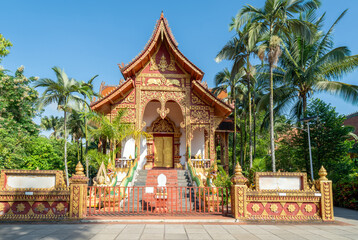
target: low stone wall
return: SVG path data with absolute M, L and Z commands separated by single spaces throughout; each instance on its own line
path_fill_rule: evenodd
M 70 180 L 69 188 L 65 183 L 62 171 L 50 170 L 1 170 L 0 185 L 0 220 L 11 221 L 61 220 L 74 219 L 79 219 L 85 217 L 86 211 L 87 183 L 87 179 L 83 173 L 83 166 L 79 163 L 76 167 L 76 174 Z
M 245 220 L 253 220 L 257 221 L 264 220 L 291 221 L 334 221 L 333 208 L 332 183 L 326 177 L 327 174 L 323 166 L 319 173 L 321 178 L 310 186 L 307 182 L 307 177 L 305 173 L 256 173 L 255 178 L 255 186 L 250 188 L 247 184 L 247 180 L 242 174 L 240 165 L 238 164 L 235 170 L 235 175 L 232 179 L 233 184 L 231 193 L 233 214 L 236 219 Z M 262 176 L 267 176 L 265 187 L 259 185 L 265 182 L 259 180 Z M 275 187 L 270 188 L 271 184 Z

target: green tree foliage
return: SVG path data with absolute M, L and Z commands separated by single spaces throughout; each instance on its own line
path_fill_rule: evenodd
M 349 140 L 349 134 L 353 129 L 347 126 L 343 126 L 344 116 L 337 113 L 333 107 L 316 98 L 309 104 L 306 112 L 307 116 L 317 116 L 318 118 L 310 122 L 310 128 L 312 152 L 313 166 L 315 177 L 317 180 L 319 168 L 323 165 L 327 170 L 329 179 L 333 180 L 334 184 L 343 178 L 351 178 L 355 168 L 354 162 L 348 155 L 349 151 L 352 147 L 353 142 Z M 309 174 L 308 133 L 301 128 L 297 128 L 293 131 L 291 125 L 287 123 L 286 134 L 283 134 L 282 139 L 279 144 L 278 153 L 279 159 L 278 163 L 279 169 L 287 171 L 305 171 Z M 305 130 L 306 124 L 303 129 Z
M 0 71 L 0 128 L 6 129 L 9 133 L 26 134 L 35 135 L 39 132 L 39 128 L 33 121 L 33 119 L 36 115 L 36 107 L 35 103 L 38 98 L 38 93 L 29 85 L 37 79 L 33 77 L 28 78 L 23 75 L 24 67 L 22 66 L 17 69 L 14 76 L 8 75 L 6 71 Z
M 64 121 L 63 117 L 54 116 L 50 115 L 52 116 L 43 116 L 41 119 L 41 129 L 49 131 L 49 130 L 53 131 L 50 135 L 50 137 L 58 138 L 63 135 L 63 132 L 61 131 L 63 128 Z
M 2 58 L 9 54 L 9 49 L 12 45 L 12 44 L 9 40 L 5 39 L 5 38 L 1 33 L 0 35 L 0 63 L 2 59 Z

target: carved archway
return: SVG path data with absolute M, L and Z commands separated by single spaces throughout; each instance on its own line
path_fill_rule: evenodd
M 163 118 L 159 116 L 151 125 L 152 126 L 147 127 L 147 133 L 151 134 L 151 136 L 155 134 L 168 134 L 173 135 L 174 141 L 174 147 L 173 145 L 174 153 L 174 167 L 176 168 L 180 167 L 180 140 L 181 134 L 180 127 L 177 127 L 173 121 L 169 118 L 167 117 Z M 154 141 L 153 137 L 148 137 L 150 138 L 147 138 L 147 154 L 146 159 L 147 157 L 146 169 L 152 168 L 154 165 L 154 154 L 153 147 Z

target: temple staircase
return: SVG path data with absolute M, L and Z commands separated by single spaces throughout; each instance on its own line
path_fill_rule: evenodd
M 188 170 L 184 170 L 164 169 L 153 169 L 151 170 L 140 170 L 136 179 L 134 183 L 134 186 L 141 186 L 156 187 L 157 185 L 157 179 L 160 174 L 164 174 L 167 178 L 167 182 L 166 186 L 169 187 L 190 187 L 192 186 L 192 182 L 189 176 L 189 174 Z
M 130 190 L 129 197 L 125 203 L 124 209 L 128 208 L 137 211 L 137 208 L 147 210 L 146 208 L 149 208 L 154 205 L 153 201 L 150 202 L 148 199 L 153 199 L 153 195 L 146 193 L 147 189 L 151 187 L 156 188 L 158 184 L 157 179 L 160 174 L 164 174 L 167 178 L 167 184 L 166 182 L 167 192 L 167 199 L 166 208 L 171 209 L 186 209 L 189 211 L 190 207 L 192 210 L 194 206 L 194 198 L 192 190 L 190 187 L 193 187 L 192 182 L 189 176 L 190 173 L 186 170 L 162 169 L 153 169 L 149 170 L 141 170 L 139 171 L 133 186 Z

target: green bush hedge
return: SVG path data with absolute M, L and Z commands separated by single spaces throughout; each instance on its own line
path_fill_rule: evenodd
M 352 181 L 345 181 L 339 182 L 333 186 L 333 191 L 334 205 L 336 206 L 348 208 L 358 210 L 358 179 L 356 179 Z

